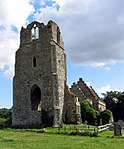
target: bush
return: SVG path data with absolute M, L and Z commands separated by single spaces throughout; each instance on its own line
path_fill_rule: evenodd
M 85 100 L 84 100 L 81 105 L 81 110 L 82 122 L 85 122 L 86 119 L 88 123 L 91 124 L 95 124 L 95 120 L 98 120 L 99 114 L 99 112 L 94 109 L 93 108 L 93 107 L 89 101 Z
M 112 112 L 108 109 L 102 112 L 96 111 L 98 110 L 93 109 L 93 107 L 89 101 L 85 100 L 81 103 L 81 112 L 82 122 L 85 122 L 86 119 L 88 123 L 92 125 L 96 123 L 94 122 L 97 121 L 98 126 L 100 122 L 100 119 L 102 119 L 102 123 L 103 125 L 109 123 L 109 119 L 110 120 L 112 116 Z
M 92 108 L 92 105 L 86 100 L 84 100 L 81 104 L 81 111 L 82 121 L 85 122 L 83 121 L 87 120 L 87 114 L 90 110 L 88 109 Z
M 86 118 L 89 124 L 94 124 L 96 119 L 96 111 L 94 109 L 90 108 L 89 108 L 88 112 L 86 113 L 86 117 L 88 118 Z
M 0 110 L 0 118 L 2 118 L 9 119 L 7 118 L 11 119 L 12 117 L 12 109 L 2 108 Z
M 100 117 L 101 117 L 103 125 L 109 123 L 109 119 L 110 120 L 112 116 L 112 112 L 108 109 L 100 113 Z
M 2 108 L 0 110 L 0 128 L 7 127 L 11 127 L 12 119 L 12 109 Z

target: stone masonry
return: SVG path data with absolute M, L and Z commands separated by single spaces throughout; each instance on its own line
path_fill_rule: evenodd
M 69 123 L 67 124 L 72 123 L 81 123 L 81 114 L 80 103 L 77 96 L 71 92 L 69 87 L 66 85 L 65 92 L 65 99 L 64 103 L 63 118 L 63 122 L 65 123 Z
M 64 50 L 64 45 L 58 25 L 54 21 L 49 21 L 47 25 L 35 21 L 30 24 L 25 28 L 22 27 L 20 34 L 20 46 L 16 53 L 15 70 L 15 75 L 13 79 L 13 104 L 12 121 L 12 125 L 20 127 L 32 126 L 32 127 L 49 125 L 52 126 L 56 126 L 60 125 L 65 117 L 64 113 L 68 113 L 63 111 L 64 107 L 69 108 L 69 106 L 64 106 L 65 100 L 69 100 L 65 97 L 66 83 L 66 56 Z M 78 118 L 74 117 L 73 120 L 68 118 L 69 121 L 76 122 Z M 74 101 L 75 103 L 79 103 L 75 100 Z M 70 109 L 66 111 L 71 111 Z M 78 105 L 74 104 L 74 106 Z
M 59 126 L 63 123 L 81 123 L 81 114 L 80 105 L 83 100 L 89 100 L 93 104 L 94 108 L 101 111 L 105 110 L 105 103 L 101 101 L 99 97 L 95 92 L 92 87 L 88 87 L 85 83 L 81 77 L 77 83 L 73 83 L 70 89 L 67 84 L 66 73 L 66 57 L 64 49 L 64 44 L 59 27 L 55 22 L 49 21 L 47 25 L 35 21 L 31 23 L 25 28 L 21 27 L 20 38 L 20 44 L 19 48 L 16 52 L 15 65 L 15 75 L 13 79 L 13 101 L 12 124 L 15 127 L 30 127 Z
M 77 83 L 73 83 L 73 84 L 70 89 L 70 90 L 73 94 L 79 98 L 80 105 L 83 100 L 87 100 L 93 105 L 94 109 L 98 110 L 99 111 L 104 111 L 106 109 L 106 105 L 105 102 L 100 99 L 100 98 L 91 86 L 90 87 L 88 86 L 87 85 L 83 80 L 81 77 Z

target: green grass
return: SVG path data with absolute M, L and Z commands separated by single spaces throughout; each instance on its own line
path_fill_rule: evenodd
M 75 136 L 59 134 L 49 133 L 41 133 L 41 130 L 37 129 L 1 129 L 0 132 L 0 149 L 118 149 L 124 149 L 124 137 L 112 137 L 113 133 L 113 131 L 106 131 L 99 134 L 98 137 L 79 136 Z
M 7 120 L 8 119 L 2 118 L 0 118 L 0 124 L 4 124 Z
M 72 125 L 68 124 L 67 126 L 67 124 L 65 125 L 64 123 L 62 128 L 51 128 L 51 127 L 46 129 L 47 132 L 52 133 L 59 133 L 57 132 L 61 133 L 68 134 L 72 132 L 83 130 L 84 131 L 88 131 L 92 133 L 94 132 L 94 127 L 96 131 L 97 131 L 97 130 L 96 126 L 87 125 L 87 126 L 83 124 L 76 125 Z

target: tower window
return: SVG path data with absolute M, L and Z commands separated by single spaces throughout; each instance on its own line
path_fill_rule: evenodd
M 36 67 L 36 58 L 34 56 L 33 61 L 33 67 Z
M 58 26 L 57 29 L 57 43 L 60 44 L 60 31 Z
M 35 40 L 39 38 L 39 29 L 35 23 L 31 31 L 31 40 Z

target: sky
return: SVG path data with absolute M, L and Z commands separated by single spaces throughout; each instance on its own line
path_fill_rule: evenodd
M 13 90 L 12 88 L 14 72 L 15 54 L 16 50 L 19 48 L 20 32 L 22 26 L 25 27 L 33 21 L 44 22 L 42 23 L 47 24 L 49 20 L 53 20 L 59 25 L 64 42 L 65 51 L 67 56 L 67 79 L 68 85 L 70 85 L 82 78 L 87 84 L 92 86 L 98 94 L 99 96 L 107 91 L 124 91 L 124 25 L 124 0 L 10 0 L 0 0 L 0 108 L 4 107 L 8 108 L 12 107 Z

